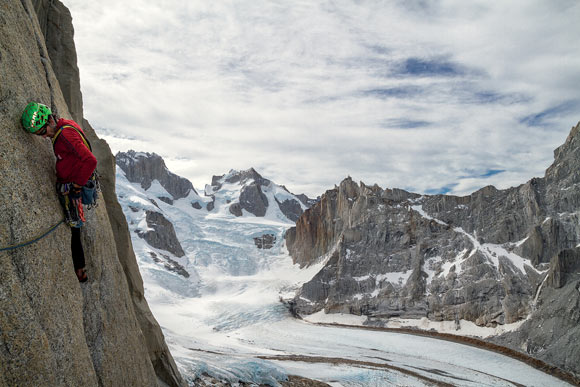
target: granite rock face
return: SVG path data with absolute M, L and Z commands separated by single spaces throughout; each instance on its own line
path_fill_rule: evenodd
M 82 105 L 70 15 L 59 1 L 6 0 L 0 3 L 0 127 L 0 139 L 0 248 L 15 245 L 40 235 L 63 218 L 54 187 L 55 183 L 54 158 L 50 141 L 26 133 L 19 122 L 22 109 L 31 100 L 44 102 L 62 117 L 75 119 L 84 127 L 98 159 L 103 192 L 99 207 L 86 213 L 87 223 L 82 232 L 89 282 L 79 285 L 73 270 L 70 248 L 70 231 L 62 224 L 36 243 L 0 252 L 0 386 L 28 385 L 41 386 L 72 385 L 117 385 L 138 386 L 183 385 L 160 330 L 143 297 L 142 282 L 131 247 L 127 226 L 114 194 L 114 160 L 104 141 L 98 140 L 82 116 Z
M 580 347 L 578 343 L 580 339 L 580 272 L 577 268 L 574 272 L 568 273 L 565 281 L 557 282 L 554 287 L 550 282 L 551 270 L 547 281 L 543 286 L 534 308 L 534 312 L 530 316 L 517 331 L 508 333 L 492 338 L 491 341 L 527 353 L 544 361 L 571 372 L 580 377 Z M 580 255 L 580 248 L 576 248 L 574 253 L 568 250 L 564 255 L 571 258 L 571 254 L 576 255 L 576 261 Z M 577 260 L 574 265 L 578 268 Z
M 60 86 L 61 91 L 69 109 L 70 117 L 78 123 L 81 123 L 83 118 L 83 104 L 80 86 L 80 78 L 77 63 L 77 59 L 76 50 L 73 39 L 74 31 L 70 11 L 60 1 L 42 0 L 34 0 L 32 1 L 45 41 L 47 51 Z
M 153 181 L 157 180 L 166 191 L 173 196 L 171 198 L 165 198 L 167 202 L 187 197 L 192 190 L 196 195 L 197 193 L 190 181 L 171 172 L 167 168 L 163 159 L 158 155 L 154 153 L 148 153 L 131 151 L 117 153 L 116 158 L 117 165 L 125 172 L 127 179 L 131 182 L 140 184 L 142 188 L 146 190 L 150 188 Z
M 558 291 L 573 293 L 569 288 L 577 287 L 576 277 L 579 267 L 578 252 L 580 245 L 580 124 L 572 129 L 566 142 L 555 151 L 555 160 L 543 178 L 535 178 L 518 187 L 502 190 L 490 186 L 464 197 L 443 195 L 423 196 L 401 190 L 367 186 L 346 179 L 336 188 L 325 193 L 318 204 L 306 211 L 286 234 L 286 243 L 294 261 L 302 266 L 324 261 L 323 269 L 310 281 L 305 283 L 293 301 L 297 314 L 310 314 L 324 309 L 327 313 L 340 312 L 369 316 L 368 322 L 380 325 L 391 317 L 414 318 L 426 317 L 432 320 L 469 320 L 481 326 L 492 326 L 520 321 L 532 316 L 534 321 L 544 321 L 548 315 L 554 320 L 554 335 L 564 340 L 570 339 L 570 335 L 580 339 L 580 328 L 574 328 L 575 314 L 559 317 L 552 314 L 556 310 L 567 309 L 565 301 L 550 305 L 549 299 L 557 300 Z M 545 352 L 558 352 L 533 324 L 526 324 L 527 333 L 538 335 L 537 345 L 542 351 L 529 350 L 541 358 Z M 570 362 L 551 357 L 560 366 L 569 366 Z

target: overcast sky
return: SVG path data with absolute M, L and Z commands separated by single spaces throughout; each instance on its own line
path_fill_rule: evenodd
M 288 187 L 293 192 L 316 197 L 346 177 L 387 188 L 397 187 L 420 193 L 468 194 L 489 184 L 503 189 L 542 175 L 553 160 L 553 150 L 564 142 L 570 128 L 580 122 L 580 2 L 575 0 L 466 1 L 462 0 L 418 1 L 340 0 L 333 1 L 107 0 L 62 0 L 72 12 L 86 118 L 115 151 L 132 149 L 160 154 L 172 171 L 190 179 L 198 189 L 211 182 L 211 176 L 253 167 L 265 177 Z

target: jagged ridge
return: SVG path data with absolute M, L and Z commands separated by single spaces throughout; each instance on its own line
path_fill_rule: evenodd
M 544 292 L 536 299 L 537 290 L 543 286 L 568 286 L 578 288 L 577 260 L 580 241 L 580 144 L 579 125 L 573 128 L 565 144 L 555 151 L 555 163 L 547 170 L 544 178 L 535 178 L 518 187 L 502 190 L 486 187 L 466 197 L 441 195 L 423 196 L 396 189 L 382 189 L 378 186 L 370 187 L 346 179 L 336 188 L 325 193 L 318 204 L 305 212 L 286 236 L 287 246 L 294 260 L 302 266 L 327 259 L 323 269 L 309 282 L 305 284 L 294 300 L 297 313 L 307 314 L 322 310 L 366 315 L 377 324 L 391 317 L 419 318 L 424 317 L 434 320 L 470 320 L 479 325 L 490 326 L 521 321 L 536 310 L 534 321 L 542 320 L 542 309 L 548 300 L 557 300 L 553 292 Z M 562 367 L 569 367 L 570 363 L 536 328 L 536 344 L 529 344 L 529 350 Z M 576 313 L 567 313 L 554 326 L 558 328 L 547 335 L 554 338 L 569 335 L 568 327 L 574 330 L 580 320 Z M 580 350 L 568 348 L 567 355 L 579 361 Z M 573 298 L 564 302 L 578 303 L 578 293 L 568 292 Z M 524 342 L 522 333 L 518 340 L 512 340 L 520 345 Z M 549 270 L 550 276 L 546 284 L 541 285 Z M 531 323 L 521 329 L 534 329 Z M 579 372 L 578 366 L 572 367 L 572 371 Z

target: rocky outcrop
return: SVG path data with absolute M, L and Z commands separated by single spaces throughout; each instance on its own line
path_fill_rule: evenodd
M 230 205 L 229 210 L 230 213 L 237 217 L 243 216 L 243 212 L 240 203 L 234 203 Z M 208 209 L 209 211 L 209 208 Z
M 580 277 L 580 248 L 576 248 L 574 249 L 569 249 L 563 250 L 552 258 L 546 284 L 551 287 L 556 289 L 561 288 L 568 283 L 573 282 L 576 277 Z
M 244 171 L 230 171 L 229 175 L 213 176 L 212 179 L 212 186 L 214 191 L 218 190 L 226 183 L 231 184 L 235 184 L 237 183 L 241 185 L 249 181 L 253 182 L 259 185 L 265 185 L 269 184 L 269 180 L 263 178 L 253 167 L 249 169 Z
M 87 223 L 82 232 L 90 281 L 80 287 L 73 270 L 70 249 L 70 231 L 62 224 L 35 243 L 0 253 L 0 385 L 84 385 L 126 385 L 131 386 L 180 385 L 184 384 L 164 341 L 163 336 L 144 299 L 142 282 L 132 250 L 126 222 L 114 195 L 114 160 L 104 141 L 98 140 L 86 121 L 82 121 L 82 103 L 76 67 L 70 15 L 60 1 L 5 0 L 0 6 L 0 125 L 3 134 L 0 139 L 0 201 L 3 205 L 0 214 L 0 247 L 15 245 L 40 235 L 63 218 L 55 191 L 54 157 L 50 141 L 24 133 L 20 124 L 20 114 L 28 101 L 43 101 L 62 117 L 73 118 L 83 125 L 99 162 L 103 192 L 100 206 L 86 213 Z
M 254 182 L 244 186 L 241 191 L 239 200 L 241 208 L 251 213 L 256 216 L 261 217 L 265 216 L 267 209 L 269 203 L 267 197 L 263 193 L 260 185 L 256 182 Z
M 298 194 L 300 195 L 296 195 L 296 196 L 305 206 L 309 208 L 315 205 L 320 199 L 320 197 L 313 199 L 308 198 L 305 194 Z M 284 189 L 286 189 L 285 186 Z
M 255 244 L 258 249 L 271 249 L 274 245 L 276 242 L 276 236 L 273 234 L 265 234 L 258 237 L 253 238 Z
M 162 264 L 167 271 L 173 272 L 186 278 L 189 278 L 190 276 L 189 272 L 180 264 L 174 260 L 170 256 L 163 254 L 158 254 L 154 252 L 149 252 L 150 255 L 154 262 Z
M 140 184 L 142 188 L 146 190 L 150 188 L 153 181 L 157 180 L 166 191 L 173 196 L 171 198 L 163 197 L 167 203 L 172 204 L 172 200 L 176 200 L 187 197 L 192 191 L 197 194 L 191 182 L 184 178 L 174 174 L 168 170 L 163 159 L 159 155 L 152 153 L 136 152 L 130 149 L 130 151 L 117 153 L 116 158 L 117 165 L 125 172 L 127 179 L 131 182 Z
M 303 212 L 302 207 L 298 201 L 292 199 L 288 199 L 281 202 L 276 199 L 276 202 L 280 209 L 285 215 L 289 219 L 293 221 L 297 221 Z
M 577 297 L 570 289 L 578 286 L 578 251 L 580 241 L 580 124 L 572 129 L 566 143 L 555 151 L 555 160 L 543 178 L 535 178 L 518 187 L 502 190 L 490 186 L 464 197 L 441 195 L 423 196 L 396 189 L 391 190 L 357 184 L 349 178 L 323 195 L 319 203 L 306 211 L 286 234 L 286 243 L 294 261 L 304 267 L 324 260 L 323 269 L 310 281 L 305 283 L 293 301 L 297 313 L 308 314 L 321 310 L 366 315 L 370 323 L 379 325 L 391 317 L 417 318 L 426 317 L 432 320 L 470 320 L 481 326 L 492 326 L 520 321 L 532 315 L 535 322 L 552 319 L 554 330 L 550 337 L 560 340 L 571 340 L 570 328 L 578 338 L 580 334 L 575 313 L 560 317 L 552 314 L 567 310 L 564 299 L 550 304 L 551 300 L 559 300 L 557 288 Z M 571 363 L 555 356 L 556 351 L 538 325 L 526 324 L 521 337 L 529 333 L 537 336 L 536 350 L 528 350 L 540 357 L 551 351 L 555 354 L 546 358 L 561 366 Z M 512 337 L 513 341 L 523 346 L 522 340 Z M 578 356 L 573 350 L 568 356 Z
M 172 223 L 164 217 L 164 215 L 155 211 L 146 211 L 146 216 L 147 230 L 136 230 L 139 237 L 145 239 L 150 246 L 167 251 L 175 255 L 177 257 L 183 257 L 185 253 L 177 237 Z

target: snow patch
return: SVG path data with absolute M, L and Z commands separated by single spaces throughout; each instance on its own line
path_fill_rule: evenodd
M 429 219 L 427 220 L 432 220 L 439 224 L 446 226 L 448 226 L 448 224 L 438 219 L 434 218 L 430 216 L 423 210 L 422 205 L 415 205 L 410 207 L 417 212 L 424 218 Z
M 426 280 L 426 284 L 429 285 L 432 281 L 435 276 L 435 274 L 438 270 L 438 266 L 439 266 L 442 259 L 440 256 L 436 256 L 430 258 L 426 260 L 425 261 L 422 269 L 428 276 Z
M 371 279 L 371 275 L 367 275 L 365 276 L 357 277 L 353 277 L 354 280 L 358 282 L 365 281 L 369 279 L 370 277 Z
M 445 333 L 483 338 L 500 335 L 504 333 L 513 331 L 518 329 L 526 320 L 521 320 L 511 324 L 498 325 L 495 327 L 481 327 L 472 322 L 467 320 L 451 321 L 433 321 L 426 318 L 416 319 L 401 319 L 395 318 L 388 321 L 386 328 L 403 328 L 407 327 L 418 328 L 424 330 L 434 330 L 440 333 Z
M 536 272 L 542 273 L 534 267 L 529 260 L 522 257 L 512 252 L 507 251 L 503 246 L 495 244 L 486 243 L 482 245 L 476 238 L 459 227 L 455 227 L 454 231 L 462 234 L 468 237 L 468 238 L 472 243 L 475 249 L 483 253 L 486 258 L 499 270 L 499 257 L 503 257 L 508 259 L 522 274 L 526 275 L 525 266 L 527 266 Z
M 332 313 L 328 314 L 323 310 L 315 313 L 307 316 L 302 316 L 305 321 L 312 323 L 338 324 L 347 325 L 355 325 L 362 326 L 367 320 L 367 316 L 359 316 L 350 314 L 336 313 Z
M 403 285 L 405 284 L 412 273 L 412 270 L 407 270 L 404 272 L 394 272 L 381 274 L 376 276 L 376 281 L 379 283 L 383 281 L 385 281 L 389 282 L 393 284 Z
M 529 236 L 526 237 L 520 241 L 516 242 L 514 245 L 515 247 L 519 247 L 525 243 L 529 238 Z
M 441 267 L 442 271 L 440 274 L 445 278 L 449 274 L 451 267 L 455 266 L 455 273 L 457 274 L 461 273 L 462 269 L 462 264 L 468 259 L 473 256 L 476 250 L 474 248 L 471 252 L 467 257 L 463 258 L 466 254 L 468 250 L 464 249 L 456 255 L 454 259 L 449 261 L 444 262 Z
M 377 275 L 373 274 L 359 277 L 354 277 L 352 278 L 358 282 L 365 281 L 372 278 L 378 283 L 385 281 L 395 284 L 404 285 L 412 273 L 411 269 L 404 272 L 391 272 Z
M 164 197 L 173 198 L 173 197 L 161 184 L 157 179 L 156 179 L 152 181 L 151 186 L 145 191 L 149 194 L 156 197 Z

